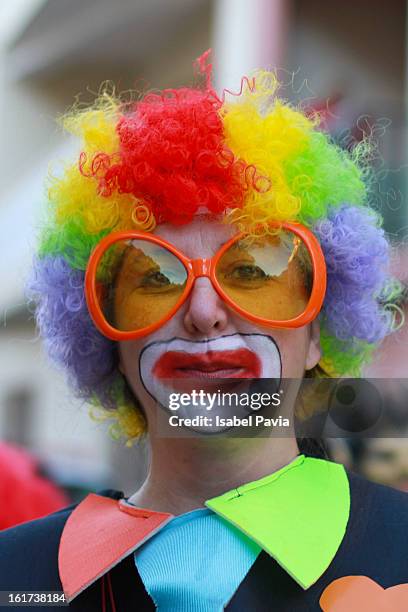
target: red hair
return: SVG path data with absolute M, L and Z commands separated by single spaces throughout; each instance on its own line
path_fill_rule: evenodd
M 241 160 L 237 160 L 224 143 L 224 130 L 220 110 L 222 103 L 212 88 L 208 86 L 204 89 L 185 88 L 164 90 L 161 94 L 148 94 L 118 121 L 117 129 L 120 145 L 118 153 L 110 157 L 102 153 L 95 155 L 91 165 L 91 173 L 98 181 L 99 192 L 107 197 L 115 191 L 132 194 L 152 211 L 158 223 L 169 221 L 176 224 L 188 223 L 201 205 L 214 213 L 222 213 L 225 209 L 243 206 L 245 193 L 255 178 L 254 173 L 248 172 L 248 165 Z

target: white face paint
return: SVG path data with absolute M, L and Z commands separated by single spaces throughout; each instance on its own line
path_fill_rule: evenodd
M 275 392 L 281 378 L 282 370 L 281 356 L 277 345 L 271 336 L 259 333 L 236 333 L 202 341 L 185 340 L 177 337 L 169 340 L 153 342 L 145 346 L 140 355 L 140 378 L 149 395 L 168 412 L 171 412 L 170 395 L 176 393 L 190 393 L 193 389 L 197 391 L 202 390 L 212 395 L 219 390 L 223 392 L 248 393 L 250 383 L 259 379 L 274 379 L 270 393 Z M 199 414 L 219 414 L 224 417 L 235 416 L 246 416 L 249 410 L 235 404 L 229 406 L 214 404 L 214 398 L 203 401 L 203 394 L 199 406 L 188 404 L 178 408 L 177 415 L 191 418 Z

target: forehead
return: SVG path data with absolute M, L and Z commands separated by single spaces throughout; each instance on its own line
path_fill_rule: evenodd
M 172 244 L 190 258 L 199 258 L 210 257 L 216 253 L 223 243 L 237 233 L 237 229 L 232 225 L 224 223 L 220 220 L 209 219 L 205 217 L 198 217 L 188 224 L 180 226 L 176 226 L 169 224 L 161 224 L 155 229 L 153 233 L 161 237 Z

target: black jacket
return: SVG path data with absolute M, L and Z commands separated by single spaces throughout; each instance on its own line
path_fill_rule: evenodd
M 255 612 L 276 610 L 282 612 L 321 610 L 319 599 L 326 586 L 338 578 L 346 576 L 367 576 L 385 588 L 400 584 L 408 583 L 408 494 L 370 482 L 352 473 L 348 473 L 351 497 L 350 516 L 345 536 L 333 561 L 327 570 L 314 585 L 305 592 L 265 551 L 260 554 L 226 608 L 230 612 L 241 612 L 246 609 Z M 60 537 L 66 521 L 75 505 L 46 517 L 5 531 L 0 533 L 0 591 L 62 591 L 58 573 L 57 560 Z M 132 553 L 110 571 L 111 583 L 117 612 L 127 612 L 131 610 L 141 612 L 154 610 L 155 606 L 146 591 L 137 572 Z M 102 611 L 102 579 L 99 579 L 71 602 L 70 609 L 86 612 Z M 120 492 L 111 490 L 101 493 L 116 500 L 124 496 Z M 106 610 L 111 610 L 105 582 Z M 60 607 L 47 606 L 47 610 L 64 610 Z M 10 610 L 27 609 L 22 607 L 9 607 Z

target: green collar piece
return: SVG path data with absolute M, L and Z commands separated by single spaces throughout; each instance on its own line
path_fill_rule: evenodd
M 282 567 L 303 589 L 307 589 L 316 582 L 329 566 L 336 554 L 345 534 L 350 512 L 350 495 L 348 477 L 342 465 L 319 459 L 310 458 L 300 455 L 291 463 L 274 473 L 259 480 L 246 484 L 207 501 L 206 506 L 235 526 L 244 533 L 275 559 Z

